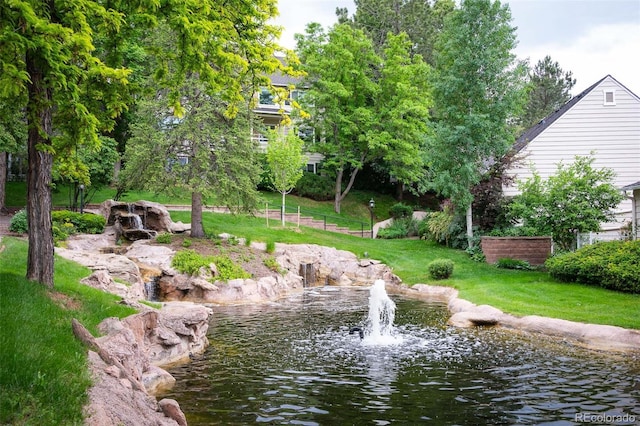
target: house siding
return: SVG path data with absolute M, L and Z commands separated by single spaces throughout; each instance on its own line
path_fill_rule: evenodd
M 621 187 L 637 179 L 640 168 L 640 99 L 610 76 L 606 76 L 601 82 L 554 122 L 532 140 L 520 153 L 524 158 L 519 167 L 512 168 L 506 172 L 520 181 L 532 177 L 530 166 L 533 166 L 544 180 L 556 173 L 558 163 L 571 164 L 576 155 L 582 156 L 595 155 L 594 168 L 612 168 L 616 173 L 614 185 Z M 624 200 L 617 209 L 618 216 L 617 223 L 603 224 L 603 229 L 614 229 L 631 220 L 631 200 Z M 604 91 L 615 91 L 615 105 L 604 105 Z M 519 194 L 516 187 L 503 188 L 506 196 Z

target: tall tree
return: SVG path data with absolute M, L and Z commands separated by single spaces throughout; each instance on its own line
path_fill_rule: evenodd
M 510 25 L 511 17 L 509 7 L 492 0 L 463 0 L 460 9 L 449 16 L 437 44 L 434 90 L 435 107 L 437 119 L 434 136 L 430 138 L 431 162 L 430 167 L 434 188 L 445 197 L 451 198 L 457 208 L 467 212 L 468 219 L 472 200 L 471 187 L 478 183 L 488 161 L 503 156 L 514 141 L 514 135 L 509 123 L 518 115 L 523 101 L 524 67 L 518 65 L 512 52 L 516 45 L 515 28 Z M 468 234 L 471 228 L 468 220 Z
M 113 130 L 115 117 L 126 108 L 127 78 L 130 73 L 117 58 L 108 67 L 96 54 L 93 41 L 96 33 L 109 34 L 114 43 L 120 42 L 119 31 L 132 26 L 147 27 L 163 21 L 176 33 L 176 50 L 156 52 L 159 60 L 155 75 L 160 85 L 169 88 L 169 99 L 177 114 L 181 113 L 179 89 L 187 76 L 195 71 L 206 84 L 208 90 L 228 102 L 228 115 L 234 115 L 245 100 L 244 79 L 239 79 L 236 71 L 258 78 L 279 68 L 282 64 L 273 56 L 279 29 L 267 23 L 277 13 L 276 0 L 260 0 L 249 2 L 243 0 L 186 2 L 163 2 L 161 6 L 155 0 L 142 0 L 137 2 L 113 1 L 106 8 L 103 1 L 93 0 L 62 1 L 52 0 L 9 0 L 0 3 L 0 94 L 3 99 L 26 96 L 28 131 L 28 169 L 27 185 L 29 236 L 27 278 L 53 287 L 53 238 L 51 220 L 51 189 L 53 157 L 65 145 L 99 145 L 98 133 Z
M 448 13 L 454 10 L 455 4 L 453 0 L 436 0 L 431 4 L 426 0 L 355 0 L 356 10 L 353 19 L 355 26 L 362 29 L 372 40 L 377 51 L 382 52 L 388 34 L 398 35 L 404 31 L 411 41 L 411 54 L 420 54 L 427 63 L 433 63 L 433 50 L 436 39 L 443 26 L 444 19 Z
M 297 182 L 303 175 L 303 168 L 306 164 L 307 158 L 303 153 L 304 142 L 301 138 L 297 136 L 295 130 L 292 129 L 285 134 L 283 129 L 279 127 L 274 130 L 270 130 L 268 134 L 268 143 L 266 155 L 268 164 L 270 171 L 270 178 L 273 186 L 282 196 L 282 209 L 281 218 L 283 227 L 285 224 L 285 196 L 294 189 Z
M 168 91 L 160 91 L 138 105 L 137 118 L 132 125 L 132 135 L 125 154 L 126 165 L 120 176 L 131 186 L 156 191 L 165 191 L 176 195 L 191 193 L 191 237 L 200 238 L 205 236 L 202 218 L 203 201 L 213 197 L 219 203 L 233 208 L 239 206 L 249 210 L 257 204 L 257 194 L 256 187 L 260 174 L 258 163 L 255 159 L 256 145 L 252 142 L 248 108 L 231 118 L 226 115 L 227 104 L 207 94 L 205 85 L 196 78 L 190 78 L 181 90 L 182 116 L 175 116 L 175 108 L 167 106 Z
M 423 192 L 426 187 L 426 179 L 425 168 L 428 161 L 426 150 L 426 138 L 430 129 L 428 120 L 433 103 L 429 81 L 431 69 L 422 59 L 420 55 L 411 55 L 411 42 L 405 32 L 398 35 L 389 34 L 385 42 L 378 82 L 380 88 L 375 101 L 376 120 L 369 134 L 372 146 L 379 151 L 381 164 L 398 183 L 398 194 L 401 196 L 406 186 L 414 192 Z
M 366 163 L 380 162 L 390 173 L 405 183 L 414 183 L 420 180 L 423 169 L 423 147 L 431 98 L 426 86 L 429 68 L 418 55 L 410 56 L 410 43 L 406 35 L 389 36 L 381 57 L 375 54 L 371 42 L 363 32 L 346 24 L 335 25 L 326 34 L 318 24 L 310 24 L 305 36 L 298 35 L 297 51 L 307 75 L 305 84 L 308 88 L 301 102 L 312 118 L 311 123 L 320 139 L 314 148 L 325 156 L 324 170 L 334 172 L 335 184 L 334 210 L 340 213 L 340 203 L 349 192 L 357 175 Z
M 316 127 L 316 132 L 323 140 L 314 148 L 325 156 L 324 164 L 325 170 L 334 172 L 335 185 L 334 210 L 339 214 L 341 202 L 350 190 L 357 174 L 366 162 L 372 159 L 373 151 L 367 136 L 367 131 L 373 126 L 375 113 L 372 100 L 377 96 L 378 86 L 375 80 L 375 71 L 379 66 L 381 59 L 375 54 L 371 42 L 362 31 L 353 28 L 347 24 L 337 24 L 327 34 L 318 23 L 312 23 L 307 26 L 305 35 L 296 34 L 297 53 L 300 58 L 303 70 L 308 74 L 304 84 L 307 88 L 301 102 L 303 109 L 310 113 Z
M 571 71 L 565 72 L 557 62 L 552 61 L 551 57 L 547 55 L 544 59 L 539 61 L 529 73 L 529 87 L 528 100 L 524 110 L 522 124 L 525 128 L 529 128 L 554 111 L 571 99 L 571 90 L 576 83 Z

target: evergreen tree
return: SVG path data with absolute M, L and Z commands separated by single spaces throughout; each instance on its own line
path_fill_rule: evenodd
M 522 122 L 523 128 L 529 128 L 551 113 L 559 108 L 571 99 L 571 90 L 576 83 L 571 71 L 564 72 L 557 62 L 553 62 L 550 56 L 546 55 L 544 59 L 539 61 L 533 69 L 529 73 L 529 88 L 528 101 L 525 107 Z

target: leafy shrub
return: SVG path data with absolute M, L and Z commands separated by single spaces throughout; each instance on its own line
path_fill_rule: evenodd
M 528 270 L 533 270 L 534 268 L 527 261 L 518 259 L 508 258 L 501 258 L 497 260 L 496 265 L 499 268 L 505 269 Z
M 297 195 L 319 201 L 324 201 L 332 199 L 334 195 L 334 182 L 327 177 L 308 172 L 306 171 L 296 184 L 295 191 Z
M 213 262 L 216 266 L 218 271 L 218 275 L 216 278 L 223 281 L 227 281 L 233 279 L 242 278 L 244 279 L 252 276 L 239 265 L 234 262 L 230 257 L 224 255 L 220 255 L 211 257 L 211 262 L 207 262 L 207 265 Z M 208 257 L 204 259 L 209 259 Z
M 405 238 L 409 236 L 416 235 L 417 231 L 417 222 L 411 217 L 402 218 L 394 219 L 388 226 L 384 228 L 380 228 L 377 234 L 377 237 L 383 239 L 396 239 Z
M 52 212 L 52 220 L 54 224 L 56 223 L 61 225 L 68 224 L 72 224 L 75 229 L 69 234 L 76 233 L 99 234 L 103 232 L 106 221 L 103 216 L 90 213 L 80 213 L 67 210 L 58 210 Z
M 193 250 L 181 250 L 176 253 L 171 262 L 171 266 L 180 272 L 192 275 L 197 274 L 202 267 L 210 265 L 204 257 Z
M 170 244 L 172 240 L 172 234 L 167 232 L 165 232 L 158 234 L 156 237 L 156 242 L 163 244 Z
M 270 254 L 274 253 L 275 251 L 275 242 L 270 240 L 266 242 L 266 252 Z
M 496 228 L 491 231 L 485 235 L 496 237 L 524 237 L 543 236 L 536 229 L 532 227 L 522 226 L 513 226 L 505 228 Z
M 182 243 L 182 247 L 188 248 L 189 247 L 192 245 L 192 240 L 188 239 L 184 239 Z
M 203 256 L 191 249 L 178 251 L 172 260 L 171 266 L 179 271 L 190 275 L 194 275 L 198 274 L 201 268 L 208 268 L 211 263 L 215 264 L 218 272 L 216 279 L 224 281 L 239 278 L 250 278 L 251 275 L 247 272 L 239 265 L 235 263 L 232 259 L 225 255 L 211 256 Z
M 13 215 L 10 222 L 9 229 L 11 232 L 22 233 L 27 233 L 28 229 L 27 214 L 25 209 L 21 209 Z
M 266 267 L 275 272 L 279 272 L 280 270 L 280 266 L 275 258 L 276 257 L 269 257 L 265 259 L 264 259 L 263 263 Z
M 454 267 L 454 262 L 449 259 L 435 259 L 427 265 L 427 267 L 429 274 L 432 278 L 437 280 L 446 279 L 452 275 Z
M 453 231 L 452 225 L 453 225 L 455 216 L 452 208 L 445 207 L 445 209 L 441 211 L 429 213 L 421 223 L 418 231 L 421 238 L 431 240 L 449 245 L 449 241 Z
M 577 282 L 630 293 L 640 293 L 640 241 L 614 241 L 597 243 L 580 249 L 576 251 L 554 256 L 546 261 L 545 265 L 552 277 L 565 282 Z
M 413 208 L 403 203 L 395 203 L 389 210 L 390 215 L 393 219 L 406 218 L 412 217 L 413 213 Z

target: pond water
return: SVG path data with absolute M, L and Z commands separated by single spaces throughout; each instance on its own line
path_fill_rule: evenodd
M 581 424 L 640 424 L 640 360 L 637 356 L 608 354 L 580 349 L 556 339 L 488 328 L 460 329 L 446 326 L 448 312 L 444 306 L 393 296 L 396 309 L 390 340 L 381 342 L 349 332 L 353 326 L 364 326 L 369 312 L 369 288 L 325 288 L 308 289 L 301 295 L 267 305 L 215 307 L 209 330 L 210 345 L 206 352 L 188 364 L 169 370 L 178 382 L 170 393 L 162 396 L 177 399 L 190 425 L 292 424 L 303 425 L 367 425 L 412 424 L 454 425 L 545 424 L 562 425 Z

